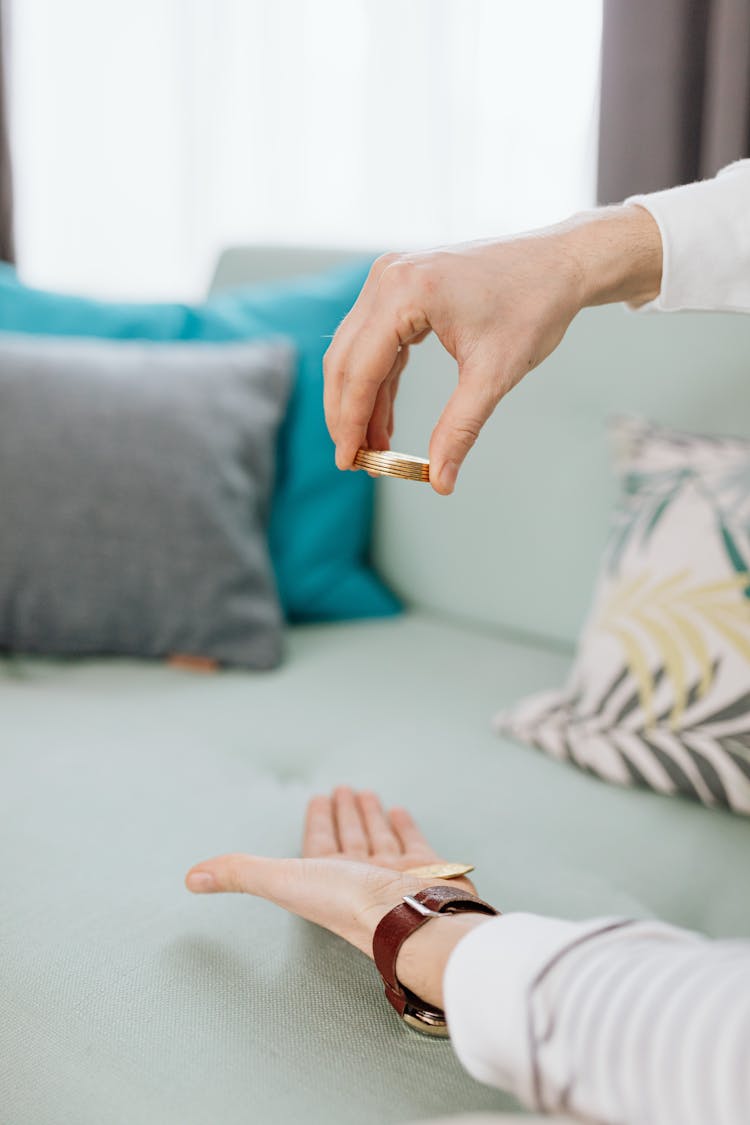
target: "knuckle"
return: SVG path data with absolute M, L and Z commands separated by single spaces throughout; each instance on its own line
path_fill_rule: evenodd
M 429 326 L 428 315 L 426 309 L 429 303 L 432 282 L 429 276 L 429 271 L 411 259 L 401 258 L 387 268 L 381 278 L 380 285 L 386 307 L 392 320 L 396 338 L 404 351 L 407 345 L 421 336 Z M 402 370 L 407 361 L 408 355 L 400 356 L 396 361 L 398 370 Z
M 376 384 L 368 380 L 360 382 L 351 388 L 347 396 L 345 404 L 347 419 L 351 421 L 361 421 L 363 417 L 369 419 L 377 397 L 375 388 Z
M 379 256 L 373 264 L 370 270 L 370 276 L 376 279 L 380 277 L 384 271 L 399 260 L 401 256 L 398 252 L 388 252 Z
M 331 380 L 342 366 L 344 358 L 341 347 L 335 339 L 330 343 L 323 356 L 323 372 L 325 380 Z
M 452 435 L 455 441 L 462 447 L 467 450 L 471 448 L 475 443 L 479 435 L 481 425 L 472 421 L 467 420 L 454 425 L 452 431 Z
M 399 312 L 396 322 L 396 332 L 399 340 L 406 341 L 411 341 L 417 336 L 421 329 L 421 324 L 424 319 L 423 314 L 418 313 L 415 308 L 409 309 L 408 308 Z M 403 361 L 405 366 L 406 360 Z
M 374 397 L 376 391 L 384 380 L 385 376 L 373 366 L 364 364 L 356 367 L 347 364 L 342 386 L 342 393 L 347 403 L 351 399 L 356 399 L 369 396 Z
M 343 444 L 350 441 L 356 448 L 360 442 L 364 431 L 371 421 L 371 411 L 362 407 L 348 411 L 346 425 L 341 427 L 341 433 L 338 440 Z
M 408 259 L 398 256 L 384 269 L 380 279 L 380 285 L 398 291 L 409 290 L 413 288 L 418 271 L 414 263 Z

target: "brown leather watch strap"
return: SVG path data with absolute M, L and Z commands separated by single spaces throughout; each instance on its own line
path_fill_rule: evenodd
M 373 955 L 376 966 L 383 980 L 386 997 L 400 1016 L 404 1019 L 409 1006 L 444 1023 L 444 1015 L 441 1011 L 426 1004 L 403 987 L 398 980 L 396 973 L 396 963 L 399 951 L 405 940 L 426 922 L 430 920 L 431 914 L 422 914 L 405 900 L 383 917 L 377 927 L 373 939 Z M 464 912 L 475 912 L 491 915 L 499 913 L 494 907 L 466 891 L 446 885 L 436 885 L 415 893 L 411 897 L 430 911 L 445 914 Z

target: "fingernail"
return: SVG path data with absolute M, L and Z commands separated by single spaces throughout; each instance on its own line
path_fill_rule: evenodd
M 438 482 L 440 487 L 446 491 L 452 491 L 455 485 L 458 473 L 459 466 L 457 462 L 450 461 L 445 463 L 439 475 Z
M 213 875 L 207 872 L 202 872 L 198 871 L 191 874 L 187 877 L 186 884 L 189 890 L 194 893 L 210 893 L 216 890 L 216 881 Z

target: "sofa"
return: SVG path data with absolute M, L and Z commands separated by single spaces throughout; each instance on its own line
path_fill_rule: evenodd
M 183 889 L 184 872 L 196 861 L 227 850 L 296 855 L 306 799 L 341 782 L 377 790 L 387 802 L 407 804 L 445 857 L 474 862 L 479 892 L 505 911 L 526 910 L 573 918 L 608 915 L 655 916 L 714 935 L 750 938 L 750 820 L 642 790 L 617 788 L 491 732 L 492 714 L 529 692 L 563 683 L 589 601 L 614 499 L 605 423 L 613 413 L 633 413 L 686 429 L 750 435 L 750 317 L 708 315 L 636 316 L 618 307 L 587 311 L 576 320 L 559 350 L 503 402 L 469 458 L 454 496 L 442 499 L 421 483 L 378 480 L 372 547 L 373 564 L 406 604 L 404 614 L 385 620 L 290 628 L 283 665 L 273 672 L 200 672 L 146 662 L 9 659 L 0 666 L 0 1125 L 245 1125 L 249 1122 L 384 1125 L 464 1112 L 521 1111 L 510 1096 L 477 1083 L 462 1071 L 448 1043 L 421 1037 L 400 1023 L 383 999 L 372 964 L 340 940 L 265 903 L 237 896 L 195 898 Z M 454 365 L 432 340 L 415 351 L 400 396 L 394 448 L 421 455 L 455 377 Z M 213 288 L 318 270 L 341 259 L 339 252 L 257 247 L 229 249 L 219 261 Z

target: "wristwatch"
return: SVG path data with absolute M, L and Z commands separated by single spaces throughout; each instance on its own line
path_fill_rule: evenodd
M 403 895 L 403 901 L 382 918 L 375 931 L 373 939 L 373 957 L 384 984 L 385 996 L 402 1019 L 412 1028 L 426 1034 L 445 1037 L 449 1034 L 444 1011 L 427 1004 L 401 984 L 396 975 L 396 963 L 399 951 L 405 940 L 430 919 L 445 914 L 475 912 L 493 916 L 500 914 L 494 907 L 468 892 L 449 886 L 441 885 L 426 888 L 412 895 Z

